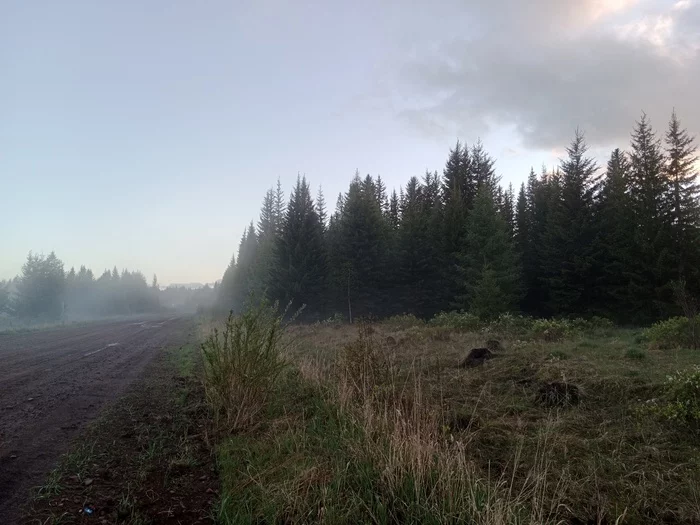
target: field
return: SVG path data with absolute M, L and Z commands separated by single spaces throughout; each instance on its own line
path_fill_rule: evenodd
M 289 327 L 283 356 L 288 365 L 270 387 L 265 404 L 255 419 L 231 432 L 222 430 L 216 452 L 222 484 L 222 499 L 218 513 L 220 523 L 559 523 L 582 524 L 631 523 L 700 523 L 700 470 L 696 428 L 660 416 L 648 407 L 663 400 L 667 376 L 699 363 L 695 350 L 652 350 L 636 330 L 605 328 L 569 334 L 555 341 L 527 338 L 511 333 L 468 332 L 425 324 L 407 317 L 369 325 L 321 324 Z M 467 369 L 459 366 L 471 348 L 484 346 L 489 339 L 501 343 L 492 358 Z
M 265 523 L 592 524 L 700 523 L 700 453 L 698 447 L 700 384 L 683 377 L 681 390 L 670 390 L 668 379 L 679 371 L 696 370 L 698 351 L 649 343 L 642 330 L 615 328 L 604 322 L 531 322 L 524 328 L 519 317 L 491 325 L 477 325 L 471 317 L 448 317 L 428 324 L 406 315 L 379 322 L 294 324 L 285 327 L 271 312 L 263 309 L 224 321 L 201 321 L 182 346 L 168 345 L 148 367 L 140 381 L 84 430 L 35 492 L 24 523 L 205 523 L 236 524 Z M 490 347 L 488 358 L 465 359 L 473 348 Z M 678 391 L 691 396 L 679 405 Z

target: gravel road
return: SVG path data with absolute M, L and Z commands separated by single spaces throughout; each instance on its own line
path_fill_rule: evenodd
M 105 322 L 19 334 L 0 334 L 0 524 L 15 523 L 31 488 L 39 485 L 84 425 L 97 417 L 105 404 L 119 396 L 129 384 L 140 376 L 144 368 L 160 349 L 183 342 L 192 326 L 188 321 L 178 318 Z

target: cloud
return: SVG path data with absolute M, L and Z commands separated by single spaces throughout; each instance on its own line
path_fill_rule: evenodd
M 455 11 L 453 20 L 470 20 L 469 34 L 455 34 L 452 26 L 424 45 L 422 54 L 414 51 L 421 46 L 414 45 L 411 55 L 394 73 L 392 103 L 400 120 L 424 133 L 469 137 L 484 134 L 502 127 L 513 127 L 527 149 L 552 149 L 568 142 L 577 126 L 583 128 L 592 146 L 627 145 L 633 124 L 645 110 L 658 131 L 662 131 L 674 106 L 690 132 L 700 132 L 700 105 L 696 103 L 700 88 L 700 3 L 681 0 L 671 7 L 628 0 L 586 0 L 571 2 L 556 0 L 489 0 L 477 9 Z

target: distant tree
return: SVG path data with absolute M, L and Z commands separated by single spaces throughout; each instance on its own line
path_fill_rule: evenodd
M 158 278 L 157 280 L 157 275 L 154 273 L 153 275 L 151 287 L 155 290 L 159 289 Z
M 393 190 L 391 196 L 389 205 L 388 220 L 391 230 L 395 231 L 398 229 L 400 220 L 400 204 L 399 199 L 395 190 Z
M 31 318 L 43 317 L 53 319 L 60 318 L 63 312 L 63 296 L 65 288 L 65 274 L 62 261 L 52 251 L 48 256 L 36 255 L 30 252 L 25 263 L 22 268 L 22 273 L 17 286 L 17 295 L 14 310 L 18 317 Z
M 276 226 L 278 236 L 281 232 L 282 225 L 285 212 L 285 208 L 284 193 L 282 189 L 281 183 L 278 177 L 277 184 L 275 193 L 274 206 L 274 222 Z
M 0 282 L 0 314 L 6 313 L 9 308 L 10 300 L 9 283 L 5 279 Z
M 327 227 L 328 217 L 326 203 L 324 195 L 321 186 L 319 186 L 316 199 L 316 210 L 320 224 L 324 233 L 325 233 Z

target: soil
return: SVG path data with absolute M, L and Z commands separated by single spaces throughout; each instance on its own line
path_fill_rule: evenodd
M 0 334 L 0 482 L 0 524 L 20 523 L 22 510 L 33 488 L 42 484 L 62 454 L 77 446 L 75 442 L 90 422 L 96 420 L 105 407 L 120 397 L 144 372 L 154 358 L 162 354 L 159 350 L 185 341 L 192 326 L 191 322 L 176 318 L 162 320 L 106 322 L 20 334 Z M 116 434 L 126 427 L 115 424 L 104 447 L 109 448 Z M 98 484 L 94 481 L 85 488 Z
M 486 360 L 493 358 L 493 353 L 487 348 L 473 348 L 469 353 L 465 359 L 458 365 L 462 368 L 470 368 L 482 365 Z

